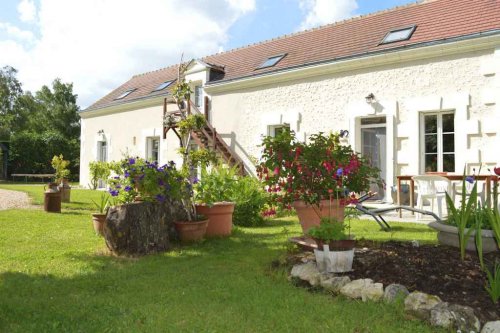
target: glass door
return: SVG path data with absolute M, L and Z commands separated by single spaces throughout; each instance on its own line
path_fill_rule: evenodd
M 385 184 L 387 171 L 386 162 L 386 117 L 372 117 L 370 118 L 361 118 L 361 152 L 363 156 L 369 160 L 372 166 L 377 167 L 380 171 L 380 177 Z M 381 186 L 377 186 L 377 188 L 370 189 L 377 192 L 378 194 L 376 198 L 383 199 L 385 195 L 385 189 Z

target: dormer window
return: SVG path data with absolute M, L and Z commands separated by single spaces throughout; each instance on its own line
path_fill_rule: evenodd
M 166 81 L 157 86 L 152 92 L 155 92 L 160 91 L 166 88 L 171 85 L 174 81 L 175 80 L 168 80 L 170 81 Z
M 416 24 L 411 26 L 405 27 L 392 30 L 388 33 L 386 35 L 380 44 L 384 44 L 401 41 L 408 40 L 410 39 L 416 28 Z
M 122 93 L 122 94 L 115 98 L 115 100 L 119 100 L 124 98 L 130 94 L 137 89 L 135 88 L 131 89 L 130 89 Z
M 264 68 L 273 67 L 274 66 L 286 56 L 286 54 L 280 54 L 282 55 L 278 55 L 270 57 L 267 59 L 258 67 L 255 69 L 260 69 Z

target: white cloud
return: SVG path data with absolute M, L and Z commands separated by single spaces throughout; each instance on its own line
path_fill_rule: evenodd
M 23 22 L 30 22 L 35 20 L 36 18 L 36 7 L 33 1 L 31 0 L 23 0 L 18 4 L 17 8 L 19 15 L 20 20 Z
M 135 74 L 164 67 L 178 62 L 183 51 L 185 59 L 198 57 L 217 52 L 227 39 L 227 31 L 232 24 L 242 16 L 255 8 L 255 0 L 216 0 L 200 2 L 196 0 L 151 0 L 144 2 L 133 0 L 41 0 L 36 18 L 36 27 L 35 36 L 39 36 L 28 46 L 11 41 L 0 41 L 0 67 L 10 65 L 19 70 L 18 77 L 26 90 L 36 90 L 45 84 L 49 85 L 54 78 L 59 77 L 65 82 L 74 82 L 74 90 L 79 96 L 79 104 L 84 107 L 100 98 Z
M 25 41 L 30 41 L 34 39 L 34 35 L 31 31 L 23 30 L 19 29 L 18 27 L 14 26 L 9 23 L 6 23 L 0 22 L 0 30 L 4 30 L 7 34 L 9 36 L 13 38 L 13 39 Z
M 358 7 L 357 0 L 352 0 L 299 0 L 299 4 L 302 11 L 306 13 L 306 16 L 300 26 L 300 30 L 308 29 L 322 25 L 331 23 L 348 18 L 353 16 Z

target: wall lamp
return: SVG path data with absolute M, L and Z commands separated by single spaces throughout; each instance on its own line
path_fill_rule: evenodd
M 340 138 L 348 138 L 349 136 L 349 131 L 347 130 L 340 130 L 339 133 Z
M 366 103 L 371 104 L 375 101 L 375 97 L 373 93 L 371 93 L 365 97 L 366 101 Z
M 97 134 L 101 135 L 104 134 L 104 130 L 102 129 L 98 131 Z

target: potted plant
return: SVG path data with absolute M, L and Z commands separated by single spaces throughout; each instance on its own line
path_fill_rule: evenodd
M 184 209 L 186 209 L 190 226 L 185 226 L 186 223 L 182 221 L 175 222 L 175 226 L 178 232 L 180 240 L 184 242 L 203 239 L 208 221 L 205 217 L 195 215 L 190 206 L 190 199 L 193 194 L 192 186 L 189 179 L 183 170 L 178 170 L 173 160 L 164 165 L 159 165 L 157 161 L 151 162 L 138 157 L 129 157 L 122 160 L 119 174 L 111 178 L 109 192 L 113 198 L 115 196 L 117 202 L 123 204 L 133 204 L 139 196 L 141 201 L 163 204 L 167 203 L 171 200 L 182 200 Z
M 201 179 L 195 186 L 195 199 L 197 203 L 196 208 L 198 213 L 206 215 L 209 219 L 206 236 L 227 236 L 231 234 L 233 223 L 233 214 L 235 207 L 235 203 L 231 201 L 235 187 L 235 183 L 238 181 L 237 170 L 235 167 L 231 168 L 220 164 L 207 171 L 204 167 L 202 170 Z
M 109 206 L 110 201 L 109 200 L 109 196 L 107 193 L 103 192 L 100 197 L 100 200 L 97 202 L 93 200 L 92 201 L 97 209 L 97 213 L 92 213 L 93 226 L 95 231 L 97 235 L 104 236 L 104 227 Z
M 263 150 L 261 162 L 257 167 L 258 176 L 264 182 L 271 199 L 271 205 L 289 209 L 293 206 L 297 212 L 304 234 L 314 225 L 319 225 L 321 217 L 332 217 L 339 221 L 344 219 L 344 206 L 351 202 L 350 193 L 368 191 L 371 183 L 381 183 L 378 169 L 371 166 L 368 160 L 354 151 L 350 146 L 341 144 L 339 134 L 332 133 L 328 134 L 320 133 L 311 135 L 306 142 L 298 141 L 293 131 L 284 131 L 275 137 L 265 137 L 262 144 Z M 332 203 L 328 198 L 333 195 Z
M 353 239 L 350 234 L 345 232 L 346 228 L 345 224 L 334 219 L 326 217 L 322 217 L 321 220 L 320 225 L 311 227 L 308 232 L 308 235 L 316 241 L 318 247 L 314 251 L 318 268 L 322 272 L 331 272 L 338 273 L 351 271 L 353 262 L 355 241 Z
M 70 174 L 68 167 L 70 163 L 68 160 L 64 160 L 63 154 L 58 155 L 60 156 L 54 155 L 51 164 L 55 171 L 55 177 L 56 183 L 61 194 L 61 202 L 70 202 L 71 187 L 69 185 L 68 178 Z

